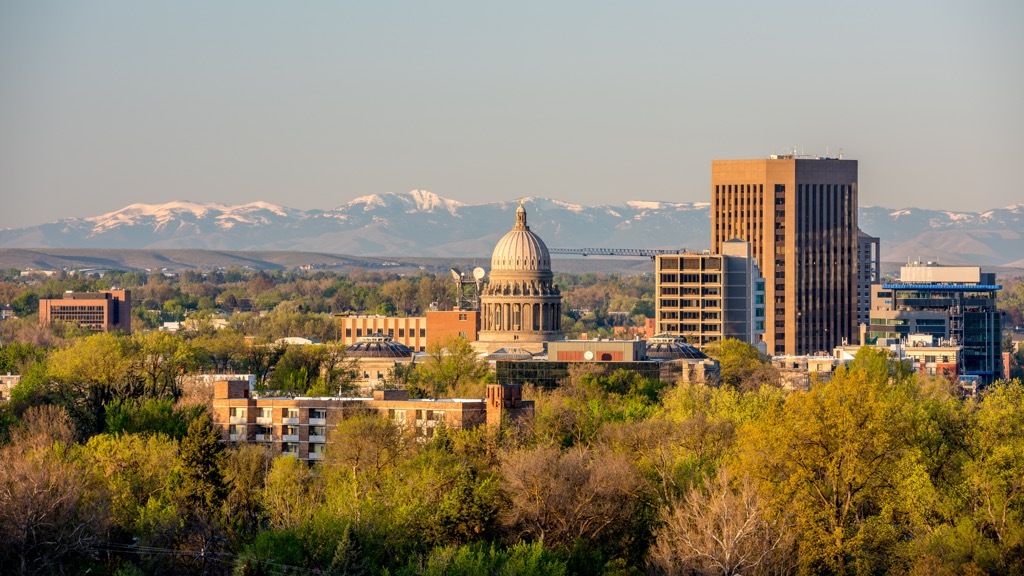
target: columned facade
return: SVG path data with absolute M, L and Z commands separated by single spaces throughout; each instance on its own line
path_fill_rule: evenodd
M 549 253 L 543 241 L 528 228 L 525 208 L 520 204 L 517 210 L 515 226 L 497 244 L 492 255 L 491 268 L 487 284 L 482 289 L 480 299 L 480 329 L 477 347 L 486 352 L 492 352 L 501 348 L 518 347 L 534 352 L 543 351 L 544 342 L 561 339 L 561 294 L 553 284 Z

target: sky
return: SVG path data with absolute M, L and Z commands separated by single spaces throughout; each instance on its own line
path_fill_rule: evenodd
M 588 204 L 613 204 L 629 200 L 708 201 L 711 159 L 756 158 L 788 151 L 859 159 L 860 205 L 978 211 L 1024 202 L 1019 171 L 1024 158 L 1024 6 L 1020 0 L 804 2 L 669 1 L 365 2 L 176 2 L 4 0 L 0 5 L 0 227 L 20 227 L 113 211 L 130 204 L 184 200 L 238 204 L 261 200 L 301 209 L 331 209 L 362 195 L 423 189 L 463 202 L 478 203 L 537 196 Z

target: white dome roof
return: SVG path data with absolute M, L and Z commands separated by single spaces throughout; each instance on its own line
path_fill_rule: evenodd
M 551 266 L 549 252 L 543 241 L 534 233 L 529 228 L 526 223 L 526 212 L 521 202 L 516 212 L 516 224 L 496 245 L 492 254 L 491 265 L 491 271 L 549 271 Z

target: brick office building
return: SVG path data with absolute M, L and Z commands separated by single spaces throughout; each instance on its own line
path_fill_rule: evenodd
M 39 304 L 39 321 L 41 325 L 47 325 L 55 321 L 69 322 L 90 330 L 101 332 L 120 331 L 131 333 L 131 295 L 129 290 L 105 290 L 107 291 L 82 293 L 76 292 L 66 292 L 61 299 L 40 299 Z

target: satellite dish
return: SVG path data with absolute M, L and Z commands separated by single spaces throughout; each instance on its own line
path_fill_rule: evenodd
M 478 280 L 482 280 L 486 274 L 485 270 L 481 267 L 475 267 L 473 271 L 473 277 Z
M 450 268 L 450 273 L 453 278 L 457 283 L 461 280 L 461 276 L 462 274 L 458 269 L 453 267 L 454 268 Z
M 588 350 L 584 352 L 584 359 L 589 361 L 594 359 L 594 354 L 593 352 Z

